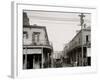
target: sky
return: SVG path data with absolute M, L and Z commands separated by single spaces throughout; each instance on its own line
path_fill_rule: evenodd
M 36 24 L 40 26 L 46 26 L 48 36 L 49 40 L 53 45 L 54 51 L 62 51 L 65 45 L 71 40 L 72 40 L 72 39 L 77 33 L 77 31 L 81 29 L 80 22 L 80 16 L 79 18 L 80 13 L 76 13 L 66 12 L 67 13 L 59 12 L 55 12 L 39 11 L 34 11 L 24 10 L 24 12 L 26 12 L 29 18 L 29 22 L 31 26 L 32 25 Z M 89 25 L 90 27 L 91 19 L 91 14 L 84 14 L 85 16 L 84 21 L 88 28 Z

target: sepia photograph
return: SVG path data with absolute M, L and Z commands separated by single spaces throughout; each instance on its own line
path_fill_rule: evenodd
M 23 64 L 22 62 L 23 68 L 23 70 L 34 69 L 43 69 L 52 68 L 56 68 L 79 67 L 84 67 L 91 66 L 91 13 L 75 12 L 54 11 L 36 10 L 30 10 L 24 9 L 22 12 L 23 21 L 22 38 L 22 48 L 23 52 L 22 56 Z
M 12 42 L 14 43 L 12 46 L 12 73 L 11 73 L 13 77 L 21 77 L 25 78 L 30 77 L 44 77 L 48 76 L 48 77 L 61 75 L 78 74 L 94 73 L 97 69 L 97 56 L 95 44 L 95 33 L 97 28 L 96 23 L 96 8 L 88 7 L 83 6 L 83 7 L 63 5 L 44 5 L 40 4 L 24 3 L 13 3 L 13 10 L 12 17 L 13 15 L 12 22 Z

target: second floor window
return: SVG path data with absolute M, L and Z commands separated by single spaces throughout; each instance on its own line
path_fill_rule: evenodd
M 86 42 L 89 42 L 89 37 L 90 36 L 86 35 Z
M 28 34 L 25 30 L 23 33 L 23 38 L 26 39 L 28 38 Z
M 34 43 L 36 43 L 40 41 L 40 32 L 33 32 L 32 37 L 33 44 Z

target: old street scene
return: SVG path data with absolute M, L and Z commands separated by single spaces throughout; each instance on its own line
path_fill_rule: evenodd
M 46 11 L 40 11 L 24 10 L 22 14 L 23 14 L 23 44 L 22 42 L 23 46 L 23 69 L 34 69 L 49 68 L 53 68 L 70 67 L 82 67 L 91 66 L 91 14 L 89 13 L 84 13 L 78 12 L 80 13 L 64 12 Z

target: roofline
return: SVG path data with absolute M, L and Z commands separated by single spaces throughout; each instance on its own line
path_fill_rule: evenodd
M 46 26 L 33 25 L 24 25 L 23 28 L 40 28 L 44 29 L 45 33 L 47 37 L 47 40 L 50 44 L 49 40 L 46 28 Z
M 91 31 L 91 29 L 81 29 L 73 38 L 68 44 L 76 38 L 76 36 L 78 36 L 79 32 L 80 34 L 82 30 L 87 31 Z
M 23 28 L 46 28 L 46 26 L 42 26 L 34 25 L 23 25 Z

